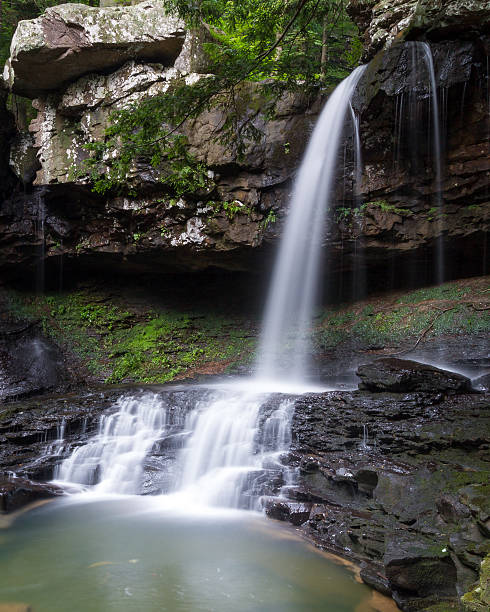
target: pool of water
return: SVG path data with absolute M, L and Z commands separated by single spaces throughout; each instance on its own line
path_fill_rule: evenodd
M 366 612 L 395 609 L 386 601 L 378 606 L 374 602 L 372 590 L 357 581 L 353 572 L 327 558 L 296 536 L 295 532 L 255 514 L 235 511 L 183 513 L 167 507 L 157 498 L 121 497 L 88 501 L 82 497 L 52 502 L 19 516 L 9 528 L 0 531 L 0 604 L 8 602 L 30 604 L 34 612 L 198 612 Z

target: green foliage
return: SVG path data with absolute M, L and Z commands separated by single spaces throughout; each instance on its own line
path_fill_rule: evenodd
M 267 215 L 262 222 L 261 225 L 264 230 L 266 230 L 271 223 L 275 223 L 277 219 L 277 217 L 275 211 L 271 209 L 268 213 Z
M 368 202 L 354 208 L 346 207 L 339 207 L 335 209 L 334 219 L 338 223 L 343 223 L 349 226 L 352 226 L 353 222 L 364 217 L 370 209 L 377 208 L 384 212 L 396 214 L 402 216 L 409 216 L 413 213 L 409 209 L 399 208 L 394 205 L 389 203 L 385 200 L 379 200 L 377 201 Z
M 413 341 L 426 331 L 427 338 L 448 334 L 454 335 L 459 334 L 486 333 L 490 332 L 490 312 L 486 310 L 476 310 L 465 299 L 475 297 L 474 288 L 454 283 L 449 283 L 444 285 L 414 291 L 402 296 L 391 306 L 382 305 L 377 308 L 372 304 L 368 304 L 361 309 L 355 306 L 344 309 L 325 311 L 320 325 L 313 333 L 313 339 L 318 351 L 330 349 L 344 342 L 353 342 L 366 348 L 378 346 L 396 346 L 407 340 Z M 441 306 L 432 302 L 443 300 L 454 302 Z
M 221 212 L 225 213 L 229 220 L 233 220 L 237 214 L 244 214 L 248 216 L 252 215 L 252 209 L 246 206 L 238 200 L 233 201 L 211 201 L 207 202 L 207 205 L 214 209 L 214 215 L 215 215 Z
M 361 46 L 354 24 L 347 18 L 344 0 L 205 0 L 196 3 L 188 0 L 164 0 L 165 9 L 172 14 L 178 14 L 199 34 L 206 56 L 207 76 L 189 85 L 183 78 L 175 79 L 164 94 L 144 99 L 134 106 L 113 113 L 103 141 L 88 144 L 90 157 L 78 171 L 80 175 L 88 174 L 96 192 L 104 193 L 110 190 L 124 190 L 136 161 L 143 159 L 152 165 L 159 180 L 178 195 L 213 189 L 206 167 L 188 153 L 181 128 L 204 110 L 219 104 L 223 109 L 225 120 L 219 131 L 222 142 L 235 148 L 238 158 L 243 154 L 246 142 L 259 140 L 261 133 L 254 122 L 255 114 L 273 112 L 274 103 L 286 89 L 306 91 L 319 85 L 330 87 L 346 76 L 359 59 Z M 266 103 L 256 109 L 256 113 L 244 112 L 242 83 L 246 80 L 264 81 L 263 90 Z
M 420 289 L 403 296 L 398 299 L 398 303 L 417 303 L 429 300 L 446 300 L 457 299 L 467 295 L 471 294 L 471 288 L 458 286 L 457 284 L 447 284 L 438 286 Z
M 144 383 L 162 383 L 170 381 L 177 377 L 185 377 L 186 372 L 208 363 L 214 363 L 218 372 L 239 362 L 250 359 L 254 348 L 254 341 L 244 322 L 200 313 L 184 314 L 174 310 L 131 312 L 117 304 L 108 301 L 107 296 L 80 291 L 78 292 L 26 298 L 14 292 L 10 297 L 10 310 L 20 318 L 40 319 L 44 332 L 67 350 L 73 352 L 95 377 L 110 383 L 129 381 Z
M 214 184 L 208 176 L 207 167 L 195 159 L 188 151 L 185 137 L 181 135 L 166 136 L 165 118 L 167 103 L 159 107 L 160 121 L 155 109 L 161 98 L 148 98 L 140 106 L 116 112 L 111 115 L 112 124 L 107 128 L 105 141 L 91 143 L 85 146 L 92 154 L 78 170 L 78 176 L 89 175 L 94 191 L 102 194 L 112 189 L 128 191 L 128 178 L 131 174 L 135 161 L 144 159 L 155 169 L 158 180 L 165 185 L 178 197 L 201 190 L 212 191 Z

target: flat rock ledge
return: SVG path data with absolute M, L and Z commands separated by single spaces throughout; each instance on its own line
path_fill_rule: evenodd
M 13 477 L 9 478 L 2 478 L 0 481 L 0 512 L 8 513 L 16 511 L 29 504 L 42 500 L 53 498 L 64 494 L 64 490 L 54 484 L 37 482 L 24 478 Z
M 466 393 L 471 392 L 471 380 L 465 376 L 438 368 L 434 366 L 413 361 L 394 358 L 383 358 L 371 363 L 358 366 L 357 375 L 362 379 L 358 389 L 376 392 L 394 392 L 401 393 L 405 392 L 454 393 Z

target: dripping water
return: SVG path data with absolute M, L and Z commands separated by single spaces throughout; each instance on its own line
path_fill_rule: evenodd
M 36 292 L 43 295 L 45 287 L 45 228 L 46 212 L 45 197 L 47 190 L 45 187 L 41 187 L 35 190 L 33 195 L 35 203 L 36 214 L 35 231 L 36 237 L 39 244 L 39 248 L 36 266 Z

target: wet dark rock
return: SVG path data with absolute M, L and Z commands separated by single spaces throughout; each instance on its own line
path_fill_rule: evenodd
M 482 391 L 489 391 L 490 389 L 490 373 L 488 373 L 476 378 L 472 380 L 472 384 L 474 389 Z
M 433 366 L 412 361 L 393 358 L 382 358 L 372 363 L 359 366 L 356 374 L 362 379 L 358 388 L 376 392 L 411 392 L 415 391 L 433 393 L 441 392 L 460 393 L 469 392 L 471 388 L 471 381 L 462 375 L 437 368 Z
M 293 444 L 290 455 L 293 465 L 315 468 L 300 469 L 298 486 L 289 492 L 289 499 L 313 504 L 310 517 L 301 527 L 306 536 L 328 550 L 348 557 L 361 564 L 366 582 L 385 592 L 391 592 L 402 610 L 422 610 L 436 604 L 445 605 L 451 609 L 473 579 L 488 546 L 489 510 L 487 501 L 489 472 L 488 454 L 490 423 L 490 401 L 486 394 L 427 392 L 334 392 L 297 398 L 293 421 Z
M 56 345 L 42 336 L 36 327 L 35 323 L 4 323 L 0 322 L 0 402 L 35 395 L 46 391 L 59 389 L 68 382 L 68 376 L 64 367 L 62 354 Z
M 310 517 L 312 505 L 303 503 L 295 503 L 276 498 L 265 500 L 264 507 L 267 517 L 282 521 L 287 521 L 295 526 L 299 526 L 305 523 Z
M 6 479 L 0 477 L 0 512 L 13 512 L 30 503 L 63 495 L 63 490 L 58 486 L 47 483 L 41 483 L 32 481 L 28 479 L 13 477 Z
M 408 537 L 398 533 L 397 536 L 387 542 L 385 554 L 383 560 L 386 570 L 386 574 L 392 589 L 398 591 L 407 591 L 421 597 L 427 597 L 432 595 L 443 596 L 456 596 L 456 569 L 451 559 L 447 549 L 444 545 L 437 546 L 434 542 L 424 540 L 421 536 L 413 537 Z

